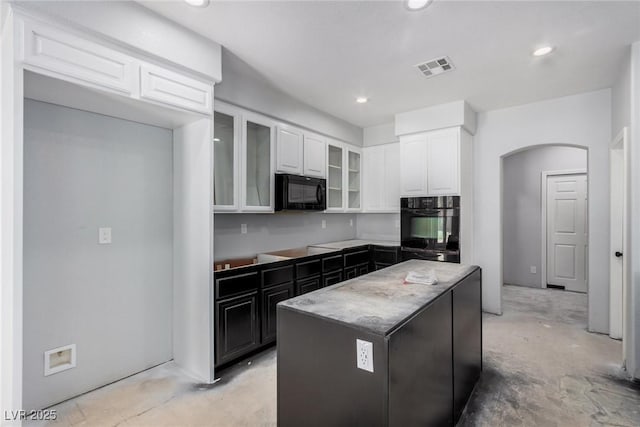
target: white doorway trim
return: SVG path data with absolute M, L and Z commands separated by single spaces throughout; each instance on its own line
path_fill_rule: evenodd
M 627 316 L 629 311 L 630 293 L 630 275 L 629 266 L 630 242 L 628 238 L 630 222 L 629 204 L 630 196 L 629 192 L 630 186 L 630 149 L 628 137 L 628 128 L 624 127 L 612 141 L 610 145 L 610 250 L 609 258 L 610 266 L 610 329 L 609 334 L 611 338 L 623 340 L 623 358 L 626 357 L 627 334 L 630 330 Z M 619 269 L 614 267 L 618 261 L 614 254 L 618 251 L 622 251 L 622 271 L 618 273 Z
M 541 234 L 542 238 L 541 251 L 541 288 L 547 288 L 547 178 L 550 176 L 566 175 L 583 174 L 587 175 L 587 186 L 588 184 L 588 175 L 586 169 L 568 169 L 566 170 L 542 171 L 541 174 Z M 587 277 L 587 290 L 588 288 L 588 275 Z M 587 272 L 589 268 L 587 267 Z

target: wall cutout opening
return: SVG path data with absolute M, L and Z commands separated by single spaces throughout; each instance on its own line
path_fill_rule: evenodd
M 46 351 L 44 354 L 44 376 L 48 376 L 57 373 L 76 367 L 76 345 L 74 344 L 69 345 Z

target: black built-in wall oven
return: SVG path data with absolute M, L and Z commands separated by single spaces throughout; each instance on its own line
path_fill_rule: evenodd
M 401 198 L 401 241 L 402 259 L 420 259 L 460 263 L 459 237 L 460 225 L 460 196 L 441 196 L 439 197 L 419 197 Z

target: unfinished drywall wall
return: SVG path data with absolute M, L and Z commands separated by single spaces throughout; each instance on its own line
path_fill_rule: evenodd
M 160 128 L 25 99 L 24 280 L 24 408 L 35 409 L 47 406 L 171 359 L 172 351 L 172 131 Z M 43 352 L 73 343 L 77 349 L 77 367 L 47 377 L 43 376 Z M 112 244 L 98 244 L 98 227 L 111 227 Z
M 504 160 L 503 235 L 503 253 L 504 283 L 541 288 L 542 241 L 541 182 L 541 172 L 548 171 L 587 169 L 587 151 L 579 148 L 546 146 L 523 151 L 508 157 Z M 531 273 L 531 267 L 535 267 L 535 273 Z
M 503 282 L 502 207 L 502 162 L 504 157 L 523 149 L 537 146 L 563 144 L 588 148 L 589 190 L 589 221 L 590 225 L 589 246 L 589 284 L 589 330 L 607 334 L 609 318 L 609 268 L 605 261 L 609 256 L 608 244 L 601 244 L 609 241 L 609 208 L 608 204 L 609 166 L 609 144 L 611 137 L 611 91 L 607 89 L 482 113 L 478 114 L 478 129 L 474 137 L 474 245 L 475 263 L 483 268 L 483 304 L 485 311 L 501 313 L 501 290 Z
M 249 257 L 260 253 L 284 249 L 303 247 L 314 244 L 353 239 L 356 235 L 356 214 L 340 214 L 306 213 L 298 213 L 258 214 L 216 214 L 214 222 L 214 233 L 215 259 L 220 260 L 238 257 Z M 247 234 L 241 234 L 241 224 L 246 224 Z M 327 228 L 321 228 L 324 220 Z
M 400 213 L 366 213 L 357 215 L 357 239 L 378 240 L 400 241 Z

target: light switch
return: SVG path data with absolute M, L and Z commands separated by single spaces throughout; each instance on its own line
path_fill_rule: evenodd
M 352 228 L 353 226 L 353 219 L 350 219 L 349 224 Z
M 326 220 L 323 219 L 321 223 L 322 229 L 326 229 Z
M 112 229 L 109 227 L 100 227 L 98 231 L 99 233 L 99 244 L 111 244 L 112 242 Z
M 247 234 L 247 224 L 241 224 L 241 234 Z

